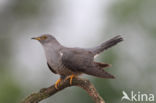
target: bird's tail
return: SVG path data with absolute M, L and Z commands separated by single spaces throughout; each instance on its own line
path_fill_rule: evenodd
M 91 49 L 91 51 L 92 51 L 94 55 L 98 54 L 111 47 L 124 40 L 123 39 L 119 34 L 118 36 L 116 36 L 109 40 L 96 47 Z

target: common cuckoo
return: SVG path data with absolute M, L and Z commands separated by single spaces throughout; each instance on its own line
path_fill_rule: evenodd
M 58 74 L 60 75 L 60 79 L 57 80 L 55 84 L 55 88 L 57 89 L 59 84 L 61 81 L 61 80 L 65 80 L 70 79 L 70 84 L 72 84 L 72 80 L 73 78 L 78 76 L 83 73 L 86 74 L 102 78 L 114 78 L 114 76 L 106 72 L 103 68 L 111 66 L 108 64 L 94 61 L 94 57 L 105 50 L 113 46 L 122 41 L 123 41 L 123 39 L 120 35 L 116 36 L 109 40 L 93 48 L 72 48 L 66 47 L 62 45 L 58 42 L 54 36 L 48 34 L 44 34 L 39 37 L 31 38 L 37 40 L 42 44 L 42 45 L 44 49 L 47 61 L 48 66 L 53 73 Z

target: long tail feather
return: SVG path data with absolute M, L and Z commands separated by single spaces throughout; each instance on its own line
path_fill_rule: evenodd
M 111 47 L 124 40 L 123 39 L 119 34 L 118 36 L 116 36 L 109 40 L 96 47 L 91 50 L 92 51 L 94 55 L 98 54 Z

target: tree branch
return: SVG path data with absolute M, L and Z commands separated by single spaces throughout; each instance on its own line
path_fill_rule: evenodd
M 73 78 L 72 85 L 70 85 L 69 80 L 63 81 L 62 81 L 58 87 L 58 90 L 57 88 L 56 90 L 54 85 L 47 88 L 45 88 L 41 89 L 38 93 L 34 93 L 27 97 L 22 103 L 38 103 L 38 102 L 47 98 L 64 89 L 71 86 L 77 86 L 84 89 L 93 99 L 95 102 L 96 103 L 105 103 L 101 96 L 99 94 L 96 90 L 94 86 L 93 86 L 89 80 L 77 78 Z

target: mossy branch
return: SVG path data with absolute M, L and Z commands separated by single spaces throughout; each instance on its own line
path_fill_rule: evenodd
M 40 101 L 45 99 L 64 89 L 71 86 L 77 86 L 83 89 L 92 97 L 95 102 L 96 103 L 105 103 L 103 99 L 96 90 L 92 83 L 89 80 L 77 78 L 73 78 L 72 85 L 70 85 L 69 80 L 63 81 L 62 81 L 58 87 L 58 89 L 56 89 L 54 85 L 50 86 L 51 87 L 41 89 L 38 93 L 34 93 L 27 97 L 26 98 L 22 103 L 36 103 L 40 102 Z

